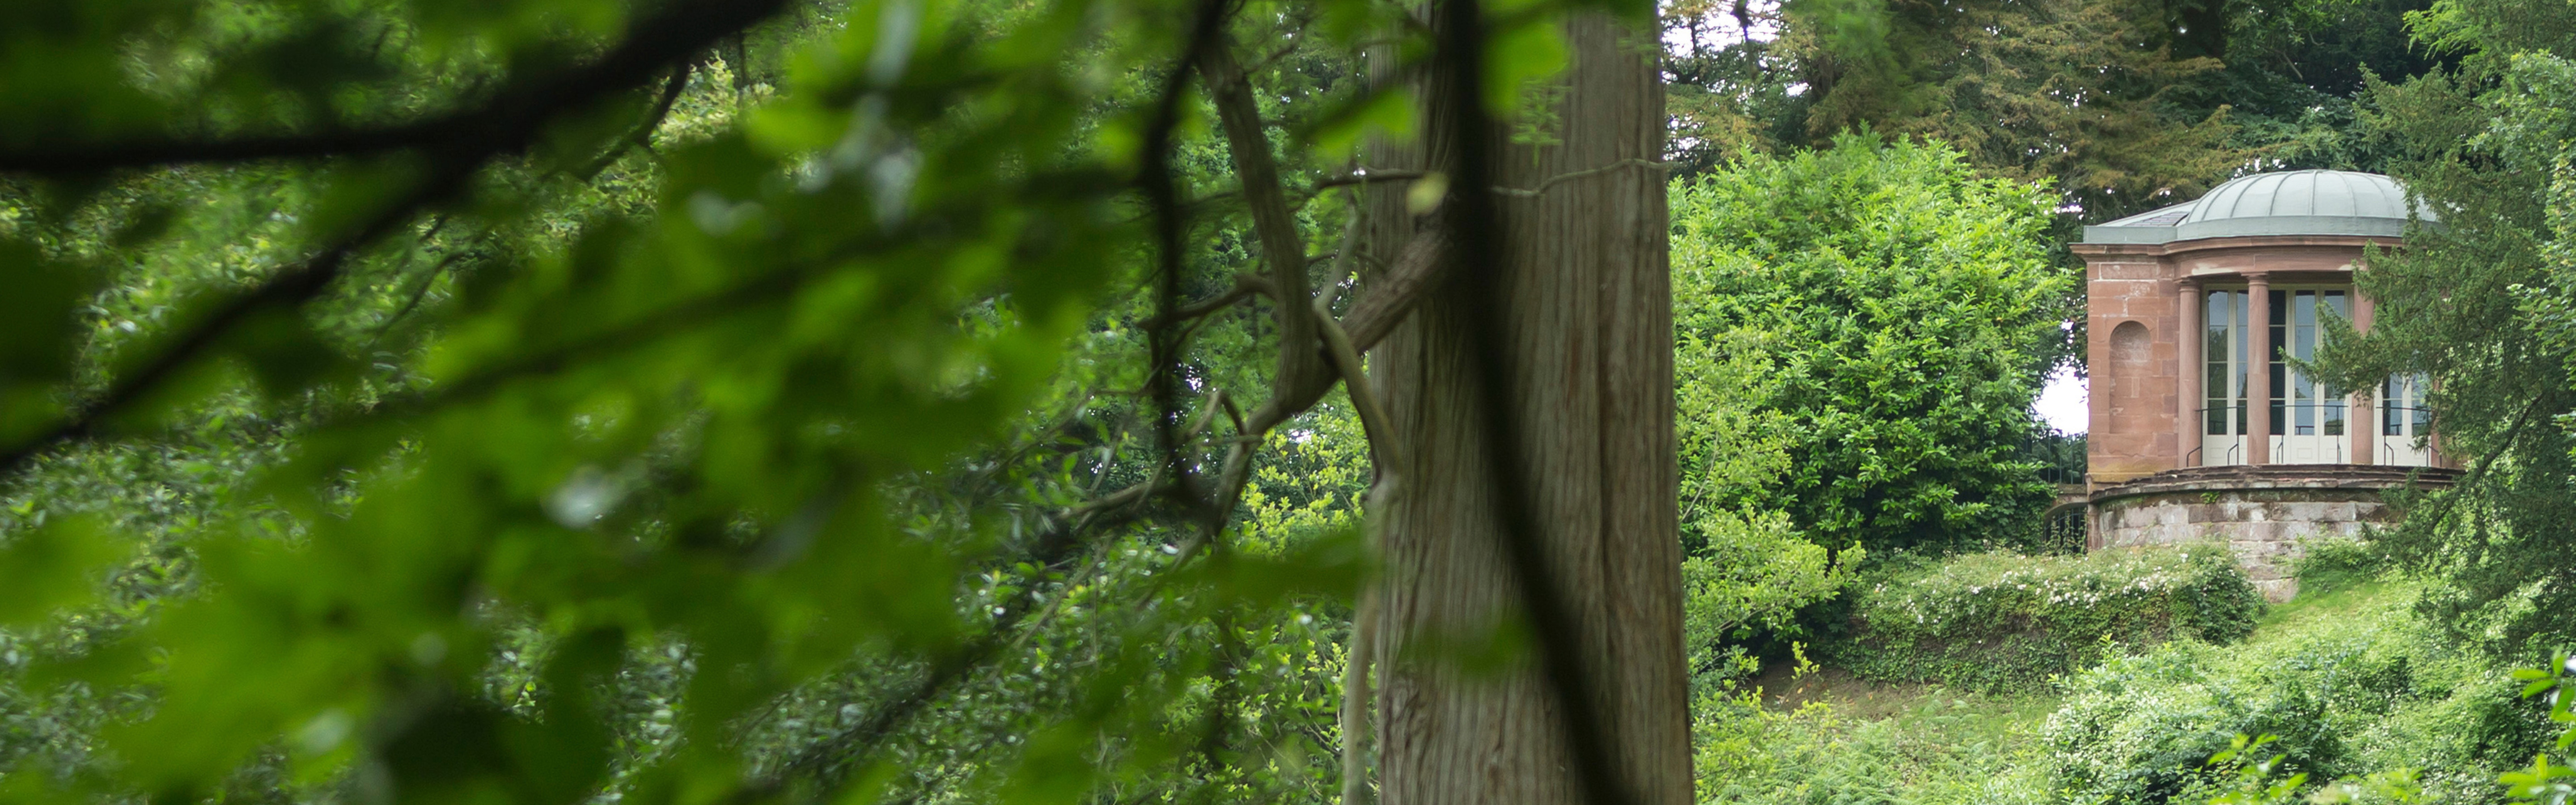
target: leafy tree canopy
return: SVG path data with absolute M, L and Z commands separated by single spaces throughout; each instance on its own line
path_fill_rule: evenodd
M 2566 494 L 2576 475 L 2568 417 L 2576 408 L 2569 309 L 2571 185 L 2565 172 L 2576 133 L 2576 14 L 2560 3 L 2439 3 L 2407 19 L 2418 41 L 2458 60 L 2458 66 L 2400 82 L 2371 85 L 2364 133 L 2392 144 L 2392 170 L 2442 220 L 2410 229 L 2406 249 L 2379 254 L 2359 276 L 2361 290 L 2379 300 L 2373 330 L 2364 339 L 2340 329 L 2330 341 L 2325 362 L 2349 388 L 2375 389 L 2390 374 L 2427 373 L 2441 449 L 2468 468 L 2459 487 L 2414 503 L 2402 527 L 2382 538 L 2395 555 L 2438 581 L 2422 605 L 2452 636 L 2500 655 L 2519 655 L 2536 641 L 2550 645 L 2576 636 L 2556 614 L 2576 602 L 2576 572 L 2561 538 L 2576 521 L 2576 499 Z
M 1674 189 L 1674 269 L 1683 445 L 1685 528 L 1714 512 L 1780 510 L 1817 542 L 1830 547 L 1962 549 L 2027 531 L 2054 492 L 2019 448 L 2036 429 L 2031 408 L 2046 370 L 2063 357 L 2073 276 L 2050 262 L 2046 239 L 2054 202 L 2044 189 L 2012 180 L 1979 178 L 1955 149 L 1854 135 L 1837 138 L 1831 149 L 1779 157 L 1751 155 Z

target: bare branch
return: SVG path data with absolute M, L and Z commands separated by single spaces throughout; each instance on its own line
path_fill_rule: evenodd
M 1175 134 L 1180 122 L 1180 103 L 1193 67 L 1213 51 L 1221 50 L 1227 0 L 1201 0 L 1194 11 L 1191 29 L 1178 58 L 1164 78 L 1140 144 L 1138 184 L 1151 212 L 1157 257 L 1154 287 L 1156 313 L 1150 340 L 1147 385 L 1155 410 L 1153 427 L 1164 473 L 1172 486 L 1165 491 L 1183 505 L 1204 515 L 1207 505 L 1188 470 L 1178 432 L 1182 334 L 1172 329 L 1180 320 L 1180 280 L 1185 267 L 1186 215 L 1172 161 Z
M 1202 317 L 1221 311 L 1246 298 L 1255 295 L 1277 297 L 1268 279 L 1254 274 L 1240 274 L 1235 277 L 1234 284 L 1226 291 L 1203 300 L 1186 304 L 1174 311 L 1174 317 L 1167 321 L 1159 317 L 1148 319 L 1144 325 L 1147 329 L 1156 329 L 1164 326 Z
M 1383 539 L 1381 518 L 1403 486 L 1393 470 L 1403 466 L 1401 441 L 1391 428 L 1392 420 L 1369 383 L 1358 352 L 1350 338 L 1328 314 L 1329 299 L 1319 298 L 1313 310 L 1332 358 L 1368 436 L 1378 473 L 1371 491 L 1366 513 L 1369 556 L 1382 555 Z M 1371 686 L 1370 666 L 1373 661 L 1379 602 L 1378 581 L 1366 578 L 1362 583 L 1354 613 L 1350 647 L 1345 651 L 1344 693 L 1339 720 L 1342 742 L 1342 805 L 1359 805 L 1370 799 L 1364 762 Z
M 946 693 L 992 661 L 1008 643 L 1019 624 L 1034 613 L 1039 584 L 1025 584 L 1003 606 L 984 633 L 934 661 L 932 669 L 920 682 L 860 723 L 855 724 L 802 751 L 769 774 L 749 782 L 727 799 L 735 803 L 767 800 L 786 791 L 789 784 L 799 778 L 816 778 L 829 787 L 837 787 L 860 760 Z M 1054 528 L 1045 532 L 1022 560 L 1044 572 L 1061 568 L 1077 557 L 1077 551 L 1087 543 L 1081 538 L 1095 529 L 1122 524 L 1134 518 L 1135 508 L 1161 484 L 1149 482 L 1067 511 Z
M 1541 196 L 1549 189 L 1563 182 L 1629 168 L 1646 168 L 1660 171 L 1667 170 L 1679 164 L 1675 162 L 1665 162 L 1636 158 L 1629 158 L 1598 167 L 1551 176 L 1533 188 L 1526 189 L 1499 187 L 1492 188 L 1494 193 L 1518 198 L 1536 198 Z
M 1459 236 L 1451 214 L 1446 206 L 1426 218 L 1397 253 L 1394 263 L 1373 278 L 1341 321 L 1358 351 L 1367 351 L 1400 324 L 1428 289 L 1435 287 L 1450 267 Z
M 1154 479 L 1113 496 L 1124 499 L 1114 507 L 1084 512 L 1045 535 L 1030 558 L 1040 567 L 1056 567 L 1081 544 L 1076 535 L 1097 522 L 1097 511 L 1129 512 L 1152 496 L 1173 497 L 1193 512 L 1204 512 L 1205 505 L 1188 477 L 1181 444 L 1177 351 L 1181 338 L 1171 329 L 1183 321 L 1178 287 L 1187 228 L 1171 161 L 1173 135 L 1179 124 L 1179 101 L 1191 68 L 1218 40 L 1229 6 L 1226 0 L 1200 0 L 1190 34 L 1155 103 L 1140 148 L 1138 186 L 1150 209 L 1157 252 L 1156 307 L 1147 388 L 1157 410 L 1152 427 L 1162 459 Z M 1036 584 L 1022 588 L 982 636 L 937 660 L 930 674 L 879 712 L 805 751 L 773 773 L 734 792 L 733 801 L 753 801 L 777 796 L 794 779 L 811 776 L 835 788 L 852 768 L 909 721 L 993 659 L 1013 629 L 1028 615 Z
M 1385 170 L 1371 170 L 1361 169 L 1348 174 L 1326 178 L 1315 183 L 1313 187 L 1318 190 L 1341 186 L 1364 185 L 1374 182 L 1395 181 L 1406 181 L 1422 178 L 1430 174 L 1426 171 L 1389 169 Z
M 586 183 L 617 161 L 631 148 L 642 148 L 650 151 L 652 137 L 667 117 L 685 88 L 693 70 L 694 62 L 684 61 L 675 68 L 655 106 L 638 126 L 583 169 L 573 174 L 577 180 Z

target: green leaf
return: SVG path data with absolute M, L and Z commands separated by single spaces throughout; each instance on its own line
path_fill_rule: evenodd
M 25 624 L 68 608 L 85 605 L 94 600 L 105 579 L 103 574 L 124 556 L 126 549 L 108 536 L 101 522 L 92 517 L 65 517 L 19 534 L 0 545 L 0 589 L 8 589 L 8 594 L 0 596 L 0 626 Z

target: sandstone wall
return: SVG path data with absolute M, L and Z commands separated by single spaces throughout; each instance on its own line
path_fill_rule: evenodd
M 2384 502 L 2391 490 L 2445 488 L 2457 479 L 2457 471 L 2440 468 L 2355 465 L 2268 465 L 2204 467 L 2165 471 L 2124 483 L 2094 486 L 2090 497 L 2087 545 L 2096 548 L 2223 541 L 2232 548 L 2251 579 L 2271 602 L 2287 601 L 2298 591 L 2291 564 L 2301 555 L 2300 540 L 2356 537 L 2366 524 L 2391 522 L 2399 515 Z
M 2393 518 L 2377 489 L 2242 489 L 2168 492 L 2124 497 L 2096 504 L 2094 523 L 2100 544 L 2107 547 L 2225 542 L 2235 553 L 2241 566 L 2268 601 L 2288 601 L 2298 590 L 2291 563 L 2301 554 L 2301 540 L 2357 536 L 2365 523 L 2385 523 Z

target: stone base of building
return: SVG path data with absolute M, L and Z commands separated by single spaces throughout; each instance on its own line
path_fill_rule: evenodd
M 2266 599 L 2278 603 L 2294 598 L 2298 586 L 2292 567 L 2306 540 L 2355 537 L 2365 524 L 2386 523 L 2394 517 L 2382 497 L 2393 489 L 2447 487 L 2457 478 L 2457 471 L 2438 468 L 2355 465 L 2305 464 L 2287 465 L 2202 467 L 2168 471 L 2095 489 L 2090 496 L 2088 548 L 2225 542 Z

